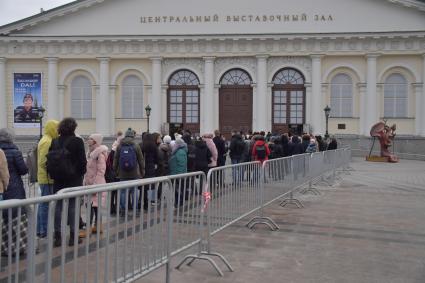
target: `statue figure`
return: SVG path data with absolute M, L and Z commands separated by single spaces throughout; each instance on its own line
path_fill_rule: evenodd
M 396 130 L 396 126 L 394 123 L 390 128 L 386 123 L 386 121 L 382 122 L 377 123 L 371 128 L 370 135 L 375 138 L 378 138 L 380 142 L 381 150 L 381 157 L 386 157 L 389 163 L 390 162 L 394 162 L 392 163 L 398 162 L 398 157 L 393 154 L 389 151 L 389 148 L 393 143 L 394 138 L 396 134 L 395 132 Z

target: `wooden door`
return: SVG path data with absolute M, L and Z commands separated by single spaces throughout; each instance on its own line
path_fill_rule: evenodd
M 232 87 L 226 87 L 224 86 L 220 88 L 219 95 L 219 102 L 220 106 L 219 115 L 220 130 L 223 135 L 225 135 L 226 139 L 230 139 L 232 130 L 241 131 L 245 133 L 252 129 L 252 100 L 253 102 L 252 93 L 252 87 L 242 87 L 238 86 Z

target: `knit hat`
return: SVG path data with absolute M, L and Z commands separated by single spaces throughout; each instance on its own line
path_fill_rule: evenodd
M 163 138 L 163 142 L 167 144 L 170 144 L 171 142 L 171 137 L 169 135 L 165 135 Z
M 175 145 L 177 146 L 181 146 L 185 145 L 185 143 L 183 139 L 181 138 L 177 138 L 175 141 Z
M 3 128 L 1 129 L 0 130 L 0 142 L 13 143 L 14 139 L 15 139 L 15 135 L 13 130 L 8 128 Z
M 125 137 L 129 137 L 133 138 L 135 137 L 135 133 L 134 130 L 131 129 L 131 128 L 127 128 L 129 129 L 125 132 Z
M 103 136 L 100 134 L 96 133 L 91 135 L 90 134 L 89 139 L 91 139 L 95 141 L 97 145 L 101 145 L 103 141 Z

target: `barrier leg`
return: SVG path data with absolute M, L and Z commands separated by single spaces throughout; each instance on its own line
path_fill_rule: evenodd
M 279 205 L 283 207 L 287 205 L 288 204 L 292 204 L 298 207 L 298 208 L 302 208 L 305 206 L 297 199 L 293 198 L 293 192 L 290 192 L 289 198 L 287 198 L 281 201 Z
M 304 188 L 301 192 L 303 194 L 309 193 L 309 192 L 315 195 L 321 195 L 321 193 L 317 188 L 313 187 L 312 182 L 310 179 L 308 187 Z
M 253 229 L 256 224 L 263 224 L 267 225 L 270 229 L 270 230 L 275 231 L 279 229 L 279 227 L 271 218 L 262 216 L 256 216 L 252 218 L 246 225 L 249 229 Z

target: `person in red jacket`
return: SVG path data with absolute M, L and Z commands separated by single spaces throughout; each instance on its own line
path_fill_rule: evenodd
M 255 142 L 252 149 L 252 157 L 254 161 L 260 161 L 262 164 L 266 159 L 267 161 L 270 154 L 270 150 L 265 140 L 264 136 L 258 135 L 260 136 L 255 137 Z

